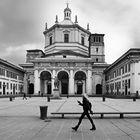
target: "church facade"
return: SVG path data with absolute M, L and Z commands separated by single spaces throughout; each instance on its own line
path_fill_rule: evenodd
M 77 16 L 76 15 L 74 23 L 71 19 L 71 10 L 68 6 L 64 10 L 64 20 L 60 22 L 58 21 L 58 17 L 57 15 L 55 23 L 52 27 L 48 28 L 46 22 L 45 27 L 45 31 L 43 32 L 45 39 L 45 46 L 43 51 L 39 49 L 31 50 L 27 50 L 26 59 L 26 64 L 20 64 L 26 72 L 24 80 L 24 91 L 29 94 L 33 94 L 37 95 L 41 94 L 48 95 L 53 95 L 55 79 L 56 77 L 58 80 L 58 88 L 60 96 L 72 96 L 79 95 L 83 93 L 87 93 L 89 95 L 104 94 L 104 89 L 105 77 L 103 72 L 108 66 L 105 61 L 104 34 L 92 34 L 89 29 L 89 25 L 87 25 L 87 29 L 85 29 L 78 24 Z

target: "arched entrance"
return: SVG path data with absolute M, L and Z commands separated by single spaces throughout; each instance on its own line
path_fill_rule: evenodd
M 51 76 L 50 72 L 46 71 L 42 71 L 44 72 L 41 72 L 40 77 L 40 84 L 41 82 L 40 90 L 41 94 L 44 94 L 42 95 L 47 94 L 51 94 L 52 90 L 51 92 Z
M 76 94 L 83 94 L 81 93 L 85 92 L 86 76 L 86 74 L 82 71 L 78 71 L 78 73 L 77 71 L 75 75 L 76 87 Z
M 96 87 L 96 94 L 100 95 L 99 94 L 101 95 L 102 93 L 102 85 L 101 84 L 97 84 Z
M 59 84 L 60 83 L 59 87 L 60 89 L 60 93 L 65 95 L 68 94 L 68 78 L 69 80 L 68 76 L 69 77 L 67 72 L 63 71 L 61 71 L 62 72 L 59 72 L 57 77 L 58 77 L 59 82 L 60 80 Z
M 30 83 L 29 86 L 28 92 L 29 90 L 28 94 L 34 94 L 34 84 L 32 83 Z

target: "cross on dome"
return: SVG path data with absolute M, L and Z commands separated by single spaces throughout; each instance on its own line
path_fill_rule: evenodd
M 69 5 L 69 4 L 67 1 L 66 5 L 67 3 L 67 9 Z

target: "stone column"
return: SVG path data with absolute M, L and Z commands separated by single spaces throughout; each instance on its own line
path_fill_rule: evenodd
M 47 80 L 45 80 L 44 83 L 44 93 L 46 96 L 47 92 Z
M 55 74 L 55 70 L 53 70 L 52 74 L 51 83 L 51 87 L 52 89 L 51 90 L 53 94 L 54 86 L 54 82 Z
M 69 83 L 69 95 L 74 95 L 74 77 L 73 70 L 70 70 Z
M 34 94 L 37 95 L 38 95 L 38 94 L 40 90 L 40 79 L 39 75 L 38 70 L 35 70 L 34 73 Z
M 88 95 L 91 95 L 92 93 L 92 74 L 91 70 L 88 70 L 87 75 L 87 83 L 86 81 L 87 85 L 86 90 Z
M 23 92 L 27 93 L 28 95 L 28 88 L 29 87 L 28 83 L 29 85 L 28 80 L 27 73 L 25 73 L 24 76 L 24 87 Z

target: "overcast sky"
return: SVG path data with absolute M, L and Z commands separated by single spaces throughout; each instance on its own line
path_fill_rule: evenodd
M 17 64 L 25 63 L 26 54 L 26 50 L 31 49 L 40 49 L 44 50 L 44 43 L 45 43 L 44 39 L 43 32 L 45 28 L 45 22 L 49 23 L 48 24 L 48 28 L 52 26 L 55 22 L 56 15 L 58 15 L 58 22 L 62 21 L 64 17 L 63 12 L 66 6 L 67 0 L 0 0 L 0 58 L 5 59 L 12 63 Z M 101 33 L 105 34 L 105 58 L 107 63 L 109 64 L 113 62 L 130 48 L 136 48 L 140 47 L 140 0 L 68 0 L 69 4 L 69 7 L 72 11 L 72 18 L 73 22 L 76 14 L 78 18 L 78 24 L 84 28 L 86 28 L 88 22 L 90 26 L 90 31 L 93 33 Z

